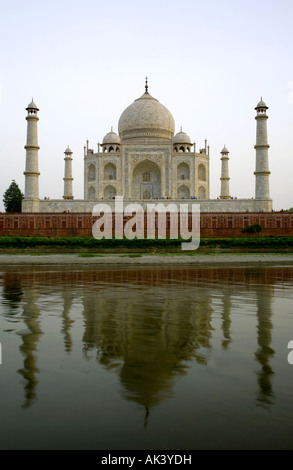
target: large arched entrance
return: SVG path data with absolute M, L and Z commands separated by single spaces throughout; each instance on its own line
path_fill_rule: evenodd
M 152 199 L 161 197 L 161 172 L 159 166 L 155 163 L 148 160 L 143 160 L 142 162 L 138 163 L 135 167 L 133 171 L 132 186 L 132 200 L 147 199 Z

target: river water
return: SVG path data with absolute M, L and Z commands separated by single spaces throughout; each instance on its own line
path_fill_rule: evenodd
M 293 367 L 288 360 L 288 344 L 293 338 L 293 267 L 218 267 L 109 267 L 36 267 L 2 268 L 0 272 L 0 333 L 1 353 L 0 378 L 0 449 L 91 449 L 95 450 L 134 449 L 148 450 L 245 449 L 293 449 Z

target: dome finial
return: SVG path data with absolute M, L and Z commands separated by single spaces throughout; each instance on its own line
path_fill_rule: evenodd
M 145 92 L 148 93 L 148 77 L 146 77 Z

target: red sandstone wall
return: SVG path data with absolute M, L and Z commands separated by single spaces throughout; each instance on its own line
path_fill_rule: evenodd
M 92 228 L 93 224 L 96 219 L 90 213 L 70 214 L 27 214 L 0 214 L 0 236 L 58 236 L 62 237 L 67 236 L 92 236 Z M 262 227 L 262 236 L 293 236 L 293 213 L 277 212 L 273 213 L 205 213 L 201 214 L 201 237 L 236 237 L 243 236 L 240 231 L 247 226 L 258 222 Z M 170 219 L 167 213 L 167 237 L 170 229 Z M 113 230 L 115 226 L 115 220 L 113 215 Z M 129 218 L 124 217 L 124 225 Z M 191 217 L 189 217 L 189 225 L 191 228 Z

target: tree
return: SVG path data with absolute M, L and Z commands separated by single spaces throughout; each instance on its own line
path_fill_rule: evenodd
M 13 180 L 9 187 L 4 194 L 3 199 L 3 201 L 6 212 L 21 212 L 22 202 L 24 196 L 21 191 L 16 182 Z
M 261 233 L 262 229 L 261 225 L 257 223 L 254 224 L 249 226 L 248 226 L 241 230 L 241 233 L 246 234 L 252 234 Z

